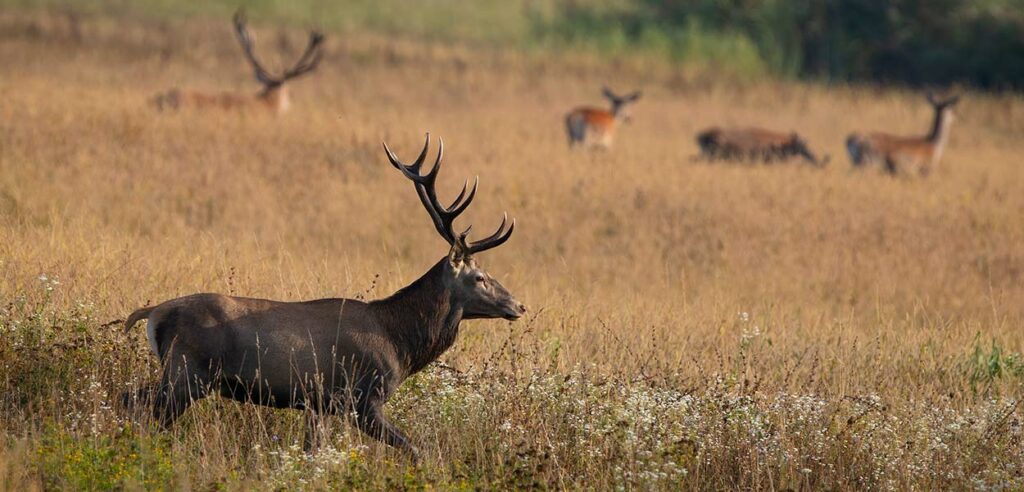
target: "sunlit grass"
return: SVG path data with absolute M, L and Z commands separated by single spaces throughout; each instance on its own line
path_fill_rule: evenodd
M 84 19 L 77 39 L 59 15 L 0 13 L 0 58 L 8 62 L 0 83 L 0 423 L 0 482 L 7 488 L 336 488 L 662 488 L 949 489 L 1022 487 L 1020 332 L 1024 316 L 1024 178 L 1021 167 L 1024 104 L 1018 97 L 967 93 L 940 170 L 926 180 L 892 179 L 875 170 L 850 171 L 842 144 L 850 131 L 925 132 L 930 113 L 920 94 L 878 89 L 731 81 L 649 60 L 623 59 L 617 64 L 566 55 L 540 56 L 473 46 L 331 32 L 322 69 L 293 85 L 294 110 L 278 118 L 260 113 L 157 113 L 145 103 L 153 93 L 176 86 L 208 90 L 257 91 L 225 21 L 123 21 L 101 15 Z M 427 454 L 420 469 L 338 421 L 327 424 L 328 445 L 317 456 L 301 453 L 301 414 L 212 400 L 196 406 L 168 433 L 116 405 L 120 393 L 154 378 L 156 367 L 139 327 L 127 334 L 109 323 L 146 304 L 201 290 L 289 300 L 334 296 L 380 297 L 412 281 L 446 251 L 407 183 L 383 159 L 381 139 L 405 157 L 417 152 L 425 131 L 446 139 L 442 192 L 449 198 L 465 178 L 480 174 L 481 191 L 466 219 L 486 231 L 507 211 L 519 221 L 511 242 L 480 259 L 534 314 L 519 323 L 469 321 L 443 362 L 409 381 L 386 409 Z M 815 151 L 833 155 L 829 168 L 694 164 L 695 132 L 707 126 L 741 124 L 800 131 Z M 574 104 L 600 104 L 600 84 L 645 92 L 611 152 L 569 152 L 561 119 Z M 269 59 L 287 59 L 304 39 L 303 32 L 256 25 Z

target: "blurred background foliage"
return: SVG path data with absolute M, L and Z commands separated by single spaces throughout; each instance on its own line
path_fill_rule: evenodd
M 320 25 L 334 31 L 376 31 L 398 36 L 491 44 L 543 51 L 585 50 L 611 57 L 648 56 L 663 58 L 697 68 L 706 68 L 748 77 L 769 75 L 786 78 L 902 84 L 913 86 L 958 84 L 998 90 L 1024 88 L 1024 0 L 476 0 L 207 0 L 0 0 L 0 7 L 68 9 L 84 15 L 95 13 L 152 16 L 226 16 L 241 5 L 247 8 L 256 22 Z

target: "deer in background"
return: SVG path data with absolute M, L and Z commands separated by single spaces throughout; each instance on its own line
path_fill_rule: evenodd
M 322 57 L 323 34 L 317 31 L 311 31 L 307 48 L 293 67 L 284 72 L 281 76 L 274 76 L 264 68 L 255 56 L 253 39 L 246 26 L 246 19 L 243 12 L 239 10 L 233 18 L 236 36 L 241 44 L 245 56 L 254 69 L 256 79 L 263 85 L 263 89 L 255 95 L 245 95 L 233 93 L 212 94 L 193 91 L 184 91 L 176 89 L 154 96 L 153 101 L 158 109 L 176 109 L 185 107 L 202 108 L 208 107 L 230 109 L 258 106 L 279 113 L 287 111 L 291 104 L 286 83 L 316 69 Z
M 714 127 L 697 134 L 697 142 L 701 150 L 701 156 L 709 160 L 720 159 L 761 161 L 767 163 L 799 156 L 812 165 L 824 167 L 831 158 L 826 155 L 823 159 L 819 159 L 809 150 L 805 141 L 794 132 L 788 134 L 752 127 L 723 129 Z
M 937 101 L 932 93 L 927 93 L 926 98 L 933 108 L 934 115 L 930 131 L 927 135 L 920 137 L 905 137 L 882 133 L 874 133 L 863 135 L 855 133 L 848 136 L 846 144 L 853 165 L 857 167 L 872 163 L 882 163 L 886 171 L 894 175 L 916 173 L 921 176 L 926 176 L 939 162 L 949 137 L 950 127 L 954 118 L 952 108 L 959 102 L 959 95 Z
M 629 122 L 629 116 L 625 107 L 642 97 L 640 91 L 621 97 L 616 95 L 605 86 L 601 91 L 611 104 L 610 110 L 589 107 L 576 108 L 566 115 L 565 121 L 570 147 L 580 145 L 593 147 L 610 148 L 617 125 L 621 122 Z
M 435 187 L 444 149 L 441 142 L 433 168 L 425 176 L 419 173 L 429 147 L 429 136 L 416 162 L 406 166 L 384 145 L 389 162 L 414 184 L 415 190 L 438 233 L 450 247 L 449 252 L 420 278 L 389 297 L 369 303 L 351 299 L 324 299 L 301 302 L 283 302 L 206 293 L 182 297 L 134 311 L 125 322 L 126 329 L 147 318 L 146 333 L 151 348 L 163 364 L 161 382 L 139 394 L 152 404 L 153 415 L 165 427 L 173 423 L 195 400 L 211 394 L 272 407 L 305 409 L 308 416 L 305 442 L 307 449 L 313 447 L 313 429 L 321 415 L 353 415 L 355 425 L 366 434 L 417 457 L 417 449 L 404 434 L 383 415 L 382 406 L 405 379 L 423 369 L 454 344 L 462 320 L 498 318 L 517 320 L 527 309 L 477 263 L 476 255 L 507 242 L 516 222 L 507 223 L 507 215 L 495 233 L 474 243 L 467 240 L 469 229 L 457 234 L 452 224 L 475 198 L 477 182 L 467 194 L 466 185 L 448 208 L 439 203 Z

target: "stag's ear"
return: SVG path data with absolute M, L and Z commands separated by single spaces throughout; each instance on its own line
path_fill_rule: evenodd
M 471 228 L 471 226 L 459 235 L 453 243 L 449 252 L 448 258 L 453 267 L 460 267 L 465 262 L 469 255 L 469 249 L 466 243 L 466 238 Z
M 457 269 L 461 266 L 464 261 L 465 254 L 459 247 L 457 244 L 452 246 L 448 254 L 448 260 L 453 268 Z

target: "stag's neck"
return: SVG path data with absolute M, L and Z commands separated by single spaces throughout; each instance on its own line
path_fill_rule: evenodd
M 288 110 L 290 106 L 290 97 L 286 85 L 282 84 L 272 87 L 267 87 L 256 96 L 272 110 L 279 113 L 282 113 Z
M 928 141 L 932 144 L 931 163 L 935 164 L 940 160 L 949 137 L 950 128 L 952 121 L 951 112 L 947 109 L 937 111 L 932 127 L 928 136 Z
M 948 135 L 952 121 L 951 112 L 947 107 L 940 110 L 937 110 L 930 130 L 927 138 L 930 142 L 935 143 L 944 142 Z
M 621 119 L 623 114 L 622 110 L 623 106 L 619 104 L 612 103 L 611 107 L 609 112 L 610 112 L 613 118 L 617 121 Z
M 371 305 L 375 310 L 407 371 L 406 376 L 416 373 L 435 360 L 455 343 L 464 308 L 454 300 L 451 290 L 445 286 L 444 276 L 448 273 L 447 259 L 443 259 L 419 279 L 387 298 L 372 302 Z

